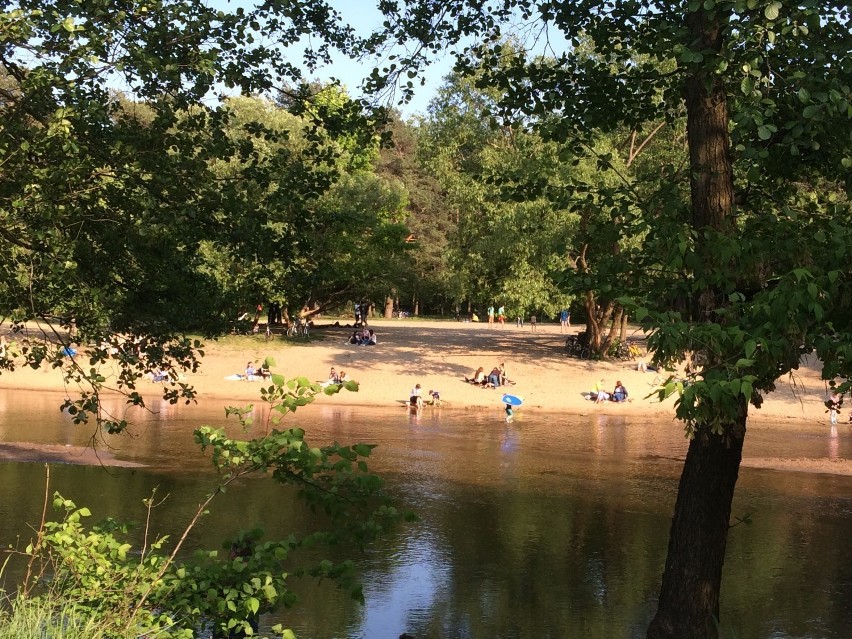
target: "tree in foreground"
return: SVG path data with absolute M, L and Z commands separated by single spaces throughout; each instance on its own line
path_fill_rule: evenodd
M 355 599 L 363 600 L 352 561 L 336 559 L 298 560 L 300 548 L 329 548 L 343 544 L 351 549 L 368 544 L 402 517 L 383 492 L 383 480 L 369 472 L 367 461 L 374 447 L 366 444 L 311 446 L 300 427 L 278 428 L 281 418 L 314 400 L 321 391 L 330 396 L 343 389 L 357 391 L 355 382 L 321 388 L 302 377 L 288 380 L 275 373 L 261 392 L 267 409 L 263 435 L 252 439 L 229 438 L 223 429 L 205 426 L 194 431 L 195 442 L 204 450 L 209 450 L 220 480 L 201 501 L 180 537 L 173 540 L 155 534 L 150 528 L 152 511 L 159 501 L 156 494 L 150 498 L 141 547 L 134 548 L 128 525 L 111 520 L 87 526 L 90 511 L 54 493 L 52 502 L 59 519 L 44 519 L 27 548 L 9 551 L 14 559 L 24 559 L 23 577 L 6 624 L 23 619 L 36 610 L 40 624 L 65 623 L 69 626 L 87 628 L 88 636 L 123 637 L 192 637 L 207 633 L 215 637 L 248 636 L 257 633 L 259 614 L 297 603 L 287 581 L 289 575 L 329 579 L 350 590 Z M 248 475 L 269 474 L 275 482 L 294 491 L 310 507 L 314 526 L 300 535 L 279 531 L 276 538 L 265 540 L 260 529 L 242 530 L 221 549 L 199 550 L 190 555 L 183 551 L 184 542 L 222 492 Z M 245 432 L 252 426 L 252 407 L 227 409 L 226 413 L 239 418 Z M 275 631 L 281 637 L 295 636 L 279 626 Z
M 201 343 L 183 338 L 188 331 L 207 336 L 222 333 L 235 317 L 235 291 L 260 298 L 269 279 L 256 263 L 265 260 L 270 268 L 291 257 L 294 246 L 316 228 L 304 222 L 340 174 L 346 143 L 371 134 L 369 124 L 353 101 L 341 101 L 334 110 L 317 104 L 285 119 L 245 117 L 252 100 L 229 104 L 220 93 L 265 94 L 290 91 L 292 112 L 300 102 L 303 71 L 328 60 L 330 51 L 352 52 L 353 35 L 327 3 L 314 0 L 220 9 L 195 0 L 139 3 L 41 0 L 3 5 L 0 16 L 0 318 L 19 332 L 17 348 L 0 355 L 0 367 L 52 365 L 85 390 L 66 404 L 82 422 L 94 413 L 109 432 L 121 431 L 127 424 L 99 413 L 98 393 L 106 387 L 125 393 L 133 404 L 145 402 L 135 386 L 141 376 L 155 370 L 169 370 L 166 398 L 171 401 L 192 400 L 193 389 L 180 381 L 180 372 L 197 370 Z M 219 250 L 254 276 L 250 284 L 220 278 L 208 255 Z M 108 382 L 99 372 L 108 361 L 120 372 Z M 308 268 L 297 254 L 288 264 L 298 275 Z M 314 34 L 310 49 L 294 45 Z M 47 334 L 27 333 L 35 321 Z
M 676 414 L 684 421 L 690 442 L 679 487 L 657 612 L 648 630 L 648 637 L 714 637 L 718 634 L 720 585 L 733 497 L 750 406 L 758 408 L 779 377 L 795 370 L 804 354 L 815 353 L 824 362 L 823 378 L 847 391 L 852 370 L 852 231 L 848 190 L 852 173 L 852 31 L 846 3 L 745 0 L 673 2 L 635 1 L 585 2 L 444 0 L 427 6 L 419 2 L 384 3 L 388 28 L 381 36 L 409 46 L 390 73 L 415 72 L 429 53 L 478 38 L 458 56 L 458 71 L 486 70 L 478 82 L 499 92 L 498 115 L 561 142 L 572 142 L 577 157 L 595 134 L 621 127 L 642 131 L 686 117 L 687 171 L 663 172 L 673 177 L 640 199 L 625 188 L 626 197 L 611 204 L 624 232 L 644 239 L 640 248 L 624 255 L 625 286 L 620 297 L 649 333 L 656 360 L 665 365 L 687 359 L 693 362 L 688 385 L 671 382 L 661 393 L 680 392 Z M 514 22 L 542 48 L 509 55 L 502 46 L 502 30 Z M 377 71 L 372 78 L 376 90 L 388 86 L 387 74 Z M 581 41 L 591 43 L 597 55 L 590 57 L 577 49 Z M 688 183 L 688 199 L 679 198 L 678 178 Z

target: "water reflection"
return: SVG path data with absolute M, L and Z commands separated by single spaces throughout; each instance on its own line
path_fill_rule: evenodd
M 367 605 L 360 607 L 343 592 L 309 583 L 293 583 L 304 599 L 301 607 L 265 620 L 268 624 L 281 620 L 303 639 L 337 637 L 375 639 L 394 638 L 404 631 L 418 638 L 495 637 L 640 637 L 653 613 L 679 472 L 686 445 L 679 427 L 669 423 L 632 423 L 620 416 L 566 416 L 523 413 L 507 425 L 501 406 L 492 411 L 464 412 L 427 407 L 412 414 L 404 407 L 373 411 L 324 402 L 300 412 L 298 421 L 316 442 L 378 442 L 370 466 L 383 474 L 399 502 L 419 513 L 420 522 L 399 529 L 365 552 L 339 549 L 340 557 L 355 555 L 362 570 Z M 852 557 L 847 538 L 852 516 L 852 481 L 845 477 L 742 469 L 733 515 L 752 520 L 731 530 L 723 589 L 722 624 L 727 637 L 844 637 L 852 621 Z M 155 488 L 169 499 L 154 515 L 156 531 L 175 535 L 213 483 L 209 460 L 191 444 L 191 429 L 202 423 L 224 426 L 238 434 L 238 424 L 225 421 L 222 406 L 198 406 L 175 411 L 165 405 L 156 413 L 140 413 L 134 436 L 115 439 L 115 455 L 148 465 L 140 470 L 56 466 L 52 485 L 99 515 L 142 519 L 141 501 Z M 261 480 L 250 480 L 228 491 L 189 540 L 189 548 L 218 547 L 223 538 L 260 522 L 270 535 L 309 529 L 312 520 L 288 492 Z M 84 443 L 89 435 L 58 412 L 56 399 L 27 398 L 0 393 L 4 440 Z M 39 464 L 0 464 L 0 542 L 29 534 L 25 525 L 39 520 L 44 471 Z M 755 428 L 746 443 L 750 454 L 835 458 L 852 454 L 852 433 L 847 427 L 827 432 L 823 427 L 796 435 Z M 254 429 L 264 429 L 265 413 L 258 407 Z

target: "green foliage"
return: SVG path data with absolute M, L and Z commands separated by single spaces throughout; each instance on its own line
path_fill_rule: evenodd
M 310 446 L 302 429 L 272 430 L 260 438 L 245 440 L 226 437 L 224 430 L 206 426 L 196 430 L 193 437 L 203 450 L 210 450 L 212 461 L 220 476 L 219 484 L 200 506 L 176 543 L 165 537 L 149 539 L 147 529 L 141 550 L 128 541 L 129 527 L 110 520 L 97 525 L 85 525 L 90 512 L 55 493 L 53 503 L 61 518 L 43 522 L 34 541 L 21 552 L 28 560 L 28 570 L 15 605 L 23 611 L 27 606 L 46 607 L 48 619 L 61 620 L 67 609 L 74 611 L 74 620 L 93 627 L 104 636 L 129 637 L 152 633 L 162 637 L 193 637 L 205 626 L 220 636 L 256 632 L 257 616 L 277 606 L 292 606 L 297 601 L 286 585 L 290 574 L 303 574 L 333 580 L 361 600 L 352 562 L 324 559 L 306 565 L 293 559 L 299 548 L 345 543 L 368 544 L 402 517 L 382 491 L 383 481 L 368 471 L 367 460 L 375 447 L 369 444 Z M 244 531 L 224 543 L 225 551 L 199 550 L 190 558 L 180 554 L 182 544 L 217 494 L 237 479 L 256 473 L 268 473 L 281 486 L 292 486 L 317 516 L 318 529 L 298 537 L 294 533 L 276 541 L 263 541 L 260 529 Z M 277 424 L 283 416 L 312 401 L 322 389 L 303 378 L 287 380 L 276 374 L 262 394 L 269 406 L 270 424 Z M 228 408 L 228 414 L 238 416 L 244 429 L 251 427 L 250 409 Z M 358 391 L 355 381 L 325 388 L 327 395 L 344 389 Z M 147 503 L 149 511 L 156 506 L 153 497 Z M 286 637 L 293 634 L 280 629 L 276 632 Z
M 163 387 L 168 401 L 192 400 L 194 391 L 180 380 L 181 372 L 195 369 L 201 353 L 182 336 L 189 332 L 213 335 L 229 330 L 240 313 L 276 298 L 294 310 L 344 294 L 353 272 L 343 271 L 321 287 L 317 272 L 353 252 L 373 264 L 381 251 L 399 251 L 397 220 L 373 213 L 371 198 L 360 198 L 359 210 L 329 211 L 319 203 L 343 172 L 366 171 L 377 156 L 378 141 L 371 118 L 337 86 L 324 87 L 313 95 L 292 95 L 287 110 L 261 98 L 219 98 L 222 86 L 247 96 L 263 94 L 284 81 L 300 86 L 303 71 L 327 60 L 331 49 L 353 54 L 353 35 L 324 1 L 299 1 L 284 4 L 214 8 L 196 0 L 171 0 L 142 4 L 40 1 L 0 10 L 0 33 L 5 53 L 0 78 L 0 237 L 0 317 L 18 325 L 33 322 L 51 326 L 50 345 L 39 344 L 20 350 L 24 365 L 37 367 L 47 360 L 85 388 L 82 396 L 65 404 L 80 422 L 94 415 L 112 433 L 127 425 L 100 414 L 98 396 L 108 383 L 97 364 L 107 359 L 120 368 L 117 386 L 132 403 L 143 403 L 134 385 L 141 375 L 168 369 L 170 382 Z M 337 254 L 332 243 L 299 243 L 316 235 L 333 238 L 344 228 L 364 238 Z M 65 344 L 80 339 L 76 350 L 105 348 L 89 364 L 57 355 Z M 405 198 L 398 185 L 387 185 L 395 217 Z M 139 339 L 145 346 L 129 350 L 122 343 Z M 305 48 L 303 36 L 321 33 Z
M 551 315 L 566 305 L 569 298 L 556 287 L 555 278 L 566 266 L 566 259 L 557 249 L 570 243 L 577 217 L 565 213 L 563 206 L 550 202 L 544 191 L 549 187 L 554 191 L 564 189 L 567 178 L 557 159 L 558 149 L 542 141 L 538 136 L 519 130 L 490 128 L 486 114 L 494 98 L 474 87 L 474 81 L 452 74 L 431 106 L 429 120 L 424 121 L 420 157 L 444 189 L 447 202 L 456 212 L 458 220 L 449 245 L 448 262 L 453 271 L 453 282 L 459 297 L 483 306 L 498 299 L 513 313 L 526 314 L 530 311 L 543 311 Z
M 553 3 L 547 0 L 448 0 L 438 12 L 414 0 L 381 5 L 387 16 L 383 37 L 408 45 L 395 64 L 413 77 L 429 53 L 459 46 L 455 69 L 489 92 L 493 121 L 512 131 L 521 128 L 537 132 L 543 141 L 566 145 L 565 160 L 596 160 L 598 171 L 617 170 L 611 153 L 597 153 L 594 143 L 620 131 L 659 131 L 660 125 L 685 130 L 684 147 L 654 175 L 645 165 L 636 168 L 644 183 L 635 189 L 629 179 L 616 186 L 589 181 L 573 186 L 585 197 L 583 221 L 611 218 L 613 225 L 590 224 L 593 236 L 611 244 L 611 254 L 569 285 L 575 290 L 597 290 L 641 318 L 657 363 L 688 362 L 687 380 L 666 382 L 659 394 L 680 393 L 676 410 L 692 439 L 682 475 L 657 613 L 649 628 L 649 637 L 717 637 L 719 593 L 728 523 L 750 406 L 758 407 L 780 376 L 795 370 L 804 354 L 816 353 L 824 363 L 823 376 L 845 391 L 852 387 L 852 281 L 852 237 L 849 232 L 852 153 L 852 25 L 848 3 L 691 0 L 686 3 L 622 0 Z M 541 56 L 541 46 L 505 46 L 504 27 L 518 17 L 547 33 L 547 47 L 563 47 L 551 56 Z M 520 199 L 535 203 L 541 191 L 533 188 Z M 377 90 L 397 80 L 373 76 Z M 587 314 L 597 314 L 596 304 L 586 296 Z
M 0 601 L 0 625 L 3 629 L 3 636 L 7 639 L 32 639 L 36 637 L 62 637 L 66 639 L 106 639 L 117 636 L 109 633 L 107 628 L 101 627 L 93 620 L 79 613 L 71 602 L 53 602 L 49 597 L 35 599 L 27 598 L 17 598 Z
M 560 248 L 566 259 L 598 241 L 594 262 L 567 274 L 562 283 L 572 292 L 594 290 L 639 312 L 661 363 L 671 363 L 696 353 L 693 383 L 686 387 L 677 411 L 692 426 L 716 432 L 742 417 L 742 401 L 759 406 L 762 394 L 772 390 L 775 378 L 797 367 L 800 355 L 817 350 L 826 362 L 825 377 L 848 377 L 849 315 L 844 310 L 851 292 L 846 278 L 852 246 L 840 220 L 850 219 L 849 180 L 852 73 L 847 54 L 852 40 L 848 7 L 841 5 L 724 2 L 692 3 L 685 7 L 657 5 L 644 14 L 631 2 L 555 6 L 546 2 L 474 3 L 456 0 L 438 17 L 410 3 L 388 10 L 395 39 L 426 38 L 427 47 L 448 47 L 475 32 L 482 41 L 458 56 L 456 84 L 475 82 L 482 100 L 464 126 L 469 140 L 488 135 L 499 145 L 499 131 L 533 130 L 543 139 L 565 145 L 556 162 L 596 163 L 596 169 L 569 173 L 575 180 L 565 185 L 582 229 Z M 683 116 L 700 117 L 698 106 L 683 99 L 688 92 L 716 91 L 729 104 L 730 144 L 735 210 L 709 215 L 719 193 L 696 190 L 698 177 L 711 169 L 696 159 L 716 142 L 701 138 L 698 126 L 684 133 Z M 507 43 L 499 28 L 513 8 L 537 17 L 564 36 L 565 50 L 547 58 L 518 40 Z M 542 191 L 505 165 L 495 174 L 528 187 L 518 193 L 529 206 Z M 454 165 L 472 174 L 481 173 L 482 155 L 470 155 Z M 447 104 L 444 128 L 462 113 L 462 97 Z M 486 214 L 473 224 L 487 234 L 490 218 L 500 219 L 486 206 L 472 205 Z M 633 166 L 633 150 L 644 137 L 628 132 L 655 132 Z M 630 143 L 629 173 L 614 151 Z M 483 252 L 471 251 L 477 274 L 486 268 Z M 404 68 L 416 68 L 423 60 L 416 55 L 400 59 Z M 608 182 L 595 177 L 594 170 L 627 178 Z M 534 175 L 547 175 L 527 151 Z M 481 183 L 464 192 L 473 201 L 482 190 Z M 503 129 L 486 129 L 484 112 Z M 711 42 L 700 39 L 710 32 L 719 36 Z M 619 246 L 610 256 L 600 249 Z

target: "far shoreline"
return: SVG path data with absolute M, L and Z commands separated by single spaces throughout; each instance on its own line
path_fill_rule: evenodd
M 346 407 L 399 407 L 417 382 L 423 390 L 438 389 L 446 404 L 438 410 L 457 411 L 501 410 L 500 397 L 504 389 L 524 398 L 523 411 L 539 415 L 582 416 L 597 413 L 676 423 L 673 397 L 662 403 L 649 396 L 655 374 L 636 371 L 636 362 L 605 362 L 568 358 L 562 345 L 567 337 L 583 328 L 574 326 L 569 333 L 561 333 L 559 323 L 539 323 L 536 332 L 512 325 L 490 329 L 484 324 L 431 320 L 374 320 L 369 323 L 379 336 L 378 346 L 354 346 L 345 342 L 353 329 L 344 325 L 336 327 L 332 323 L 316 328 L 310 341 L 277 338 L 268 342 L 261 336 L 232 336 L 206 343 L 200 373 L 185 375 L 185 382 L 195 386 L 199 403 L 219 402 L 224 406 L 260 403 L 260 382 L 232 381 L 227 378 L 244 370 L 247 362 L 262 362 L 267 355 L 276 361 L 272 371 L 288 377 L 303 376 L 318 382 L 327 378 L 330 366 L 347 372 L 361 385 L 358 393 L 343 392 L 333 398 L 317 397 L 317 403 L 329 400 Z M 775 392 L 767 396 L 761 409 L 751 408 L 748 426 L 753 429 L 780 428 L 787 432 L 830 433 L 823 405 L 824 383 L 820 378 L 818 362 L 806 360 L 792 376 L 780 378 Z M 76 388 L 64 384 L 59 370 L 23 368 L 0 375 L 0 389 L 72 396 Z M 501 389 L 483 389 L 463 382 L 477 366 L 490 367 L 504 361 L 515 385 Z M 631 393 L 630 402 L 595 404 L 584 399 L 582 393 L 602 378 L 607 386 L 621 380 Z M 146 380 L 137 385 L 149 403 L 160 395 L 160 385 Z M 833 461 L 827 468 L 809 471 L 849 474 Z M 775 463 L 791 470 L 804 469 L 809 464 L 790 464 Z M 839 428 L 844 435 L 849 431 L 843 412 Z M 745 458 L 742 466 L 751 466 Z

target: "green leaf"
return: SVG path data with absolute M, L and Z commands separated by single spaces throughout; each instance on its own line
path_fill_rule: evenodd
M 246 607 L 250 610 L 252 614 L 257 614 L 260 607 L 260 601 L 254 597 L 250 597 L 246 602 Z
M 352 447 L 358 455 L 362 457 L 370 457 L 371 453 L 374 446 L 363 444 L 358 444 Z
M 810 296 L 815 300 L 818 296 L 818 288 L 815 283 L 812 282 L 807 285 L 807 290 Z
M 778 18 L 780 14 L 780 10 L 783 5 L 779 2 L 776 1 L 771 3 L 765 8 L 764 13 L 765 17 L 769 20 L 774 20 Z

